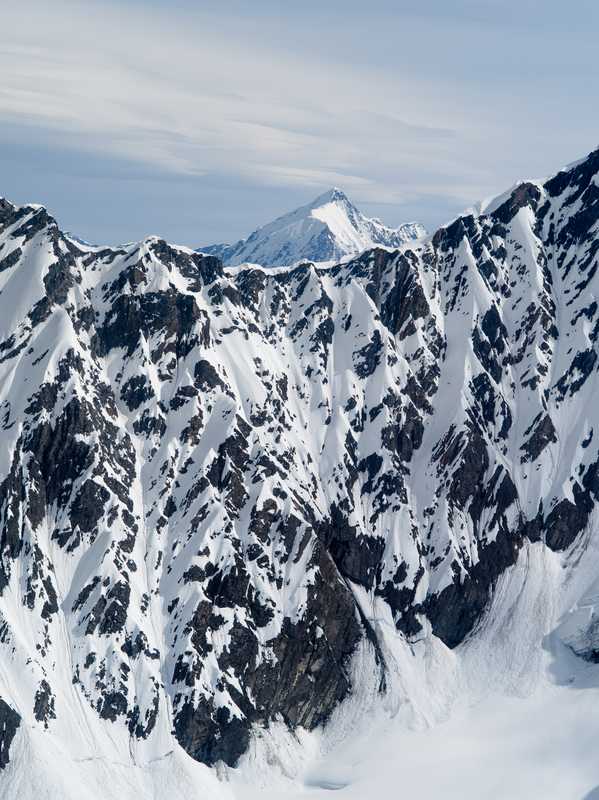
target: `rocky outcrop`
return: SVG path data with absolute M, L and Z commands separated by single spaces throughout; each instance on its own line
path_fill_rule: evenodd
M 12 742 L 21 723 L 21 718 L 17 712 L 8 705 L 5 701 L 0 698 L 0 770 L 4 769 L 8 764 L 10 760 L 10 750 Z

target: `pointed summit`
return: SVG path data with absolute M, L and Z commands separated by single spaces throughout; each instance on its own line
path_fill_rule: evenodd
M 376 246 L 395 248 L 426 233 L 419 223 L 409 223 L 396 229 L 389 228 L 378 220 L 367 218 L 353 205 L 343 190 L 337 187 L 332 187 L 309 203 L 255 230 L 248 238 L 233 245 L 220 244 L 201 248 L 202 252 L 220 257 L 226 265 L 233 266 L 248 262 L 269 266 L 286 266 L 302 261 L 327 262 L 340 261 Z
M 317 197 L 310 205 L 313 206 L 321 205 L 332 202 L 339 202 L 351 204 L 348 197 L 343 191 L 343 190 L 337 187 L 333 187 Z

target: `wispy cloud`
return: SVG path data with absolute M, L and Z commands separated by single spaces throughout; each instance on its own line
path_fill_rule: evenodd
M 434 157 L 442 169 L 447 142 L 456 137 L 459 114 L 432 113 L 423 99 L 425 89 L 410 82 L 319 61 L 305 54 L 274 54 L 236 36 L 231 38 L 211 28 L 211 17 L 192 16 L 183 21 L 149 6 L 142 11 L 106 3 L 55 1 L 51 6 L 32 0 L 24 11 L 15 6 L 4 14 L 4 31 L 10 30 L 10 42 L 0 47 L 0 119 L 37 127 L 42 137 L 47 130 L 59 132 L 78 148 L 127 158 L 184 174 L 233 173 L 258 182 L 310 186 L 337 183 L 360 189 L 364 200 L 391 201 L 416 188 L 392 185 L 391 180 Z
M 188 0 L 52 0 L 5 4 L 0 35 L 0 125 L 26 131 L 28 146 L 56 146 L 98 159 L 113 159 L 181 180 L 203 176 L 214 182 L 285 188 L 295 195 L 338 183 L 359 203 L 421 208 L 427 205 L 456 210 L 511 183 L 525 163 L 527 174 L 558 164 L 583 152 L 599 116 L 568 75 L 543 75 L 538 26 L 523 25 L 512 42 L 506 34 L 505 4 L 490 4 L 484 15 L 471 13 L 477 3 L 459 0 L 449 13 L 441 0 L 432 0 L 428 14 L 413 0 L 374 0 L 369 6 L 336 0 L 324 4 L 311 0 L 299 10 L 264 0 L 256 8 L 240 2 L 199 3 Z M 580 30 L 576 57 L 582 60 L 588 43 Z M 551 37 L 553 53 L 564 32 L 556 28 Z M 494 14 L 502 15 L 503 27 L 494 29 Z M 527 0 L 522 13 L 536 16 Z M 511 0 L 507 4 L 515 12 L 520 3 Z

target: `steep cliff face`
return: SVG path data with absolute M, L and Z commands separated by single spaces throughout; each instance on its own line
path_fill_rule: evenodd
M 585 540 L 599 497 L 599 411 L 597 405 L 599 158 L 598 151 L 544 183 L 524 183 L 479 213 L 459 218 L 430 237 L 394 251 L 374 249 L 347 263 L 324 269 L 310 264 L 282 270 L 226 269 L 219 260 L 153 238 L 121 249 L 87 247 L 65 236 L 42 207 L 0 204 L 0 768 L 9 763 L 13 739 L 21 735 L 63 740 L 77 730 L 101 753 L 109 741 L 126 759 L 145 746 L 161 753 L 180 746 L 197 762 L 235 765 L 251 743 L 252 730 L 276 720 L 291 729 L 319 727 L 360 685 L 351 664 L 357 652 L 367 655 L 381 693 L 388 691 L 389 641 L 439 640 L 450 649 L 474 635 L 497 581 L 529 541 L 561 554 Z M 573 622 L 564 639 L 584 658 L 597 660 L 594 608 Z

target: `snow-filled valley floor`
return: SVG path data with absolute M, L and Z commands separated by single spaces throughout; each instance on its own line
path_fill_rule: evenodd
M 576 563 L 576 576 L 538 545 L 533 545 L 501 580 L 496 597 L 477 637 L 451 653 L 438 647 L 413 654 L 397 653 L 398 671 L 404 682 L 397 694 L 411 697 L 411 701 L 373 711 L 345 710 L 332 725 L 323 749 L 299 767 L 295 780 L 269 787 L 267 780 L 259 786 L 259 769 L 252 775 L 253 785 L 242 772 L 234 782 L 234 796 L 243 800 L 323 798 L 434 800 L 594 800 L 599 797 L 599 665 L 582 662 L 562 642 L 557 627 L 571 615 L 565 609 L 582 606 L 594 595 L 592 574 L 598 553 L 595 547 Z M 583 600 L 572 600 L 578 593 Z
M 358 739 L 349 739 L 343 747 L 305 769 L 300 786 L 268 788 L 239 788 L 234 796 L 248 800 L 271 800 L 303 798 L 318 800 L 335 797 L 357 800 L 375 799 L 438 800 L 527 800 L 539 798 L 546 800 L 595 800 L 599 795 L 599 768 L 597 757 L 599 688 L 597 668 L 587 668 L 570 687 L 543 685 L 531 696 L 523 699 L 508 695 L 491 696 L 470 709 L 461 709 L 449 720 L 429 730 L 410 732 L 402 730 L 391 721 L 377 721 Z M 580 688 L 588 679 L 594 686 Z
M 119 759 L 116 741 L 114 758 L 94 754 L 83 732 L 75 733 L 66 750 L 54 749 L 57 741 L 32 730 L 15 738 L 13 757 L 3 779 L 3 797 L 25 800 L 117 800 L 123 796 L 175 800 L 284 800 L 346 798 L 350 800 L 506 800 L 595 800 L 599 795 L 599 665 L 580 660 L 562 641 L 561 630 L 595 598 L 594 564 L 599 554 L 597 544 L 589 540 L 567 561 L 538 544 L 528 545 L 517 564 L 500 579 L 495 598 L 476 635 L 452 652 L 439 642 L 425 639 L 409 648 L 389 632 L 382 632 L 394 670 L 392 691 L 378 696 L 370 657 L 357 653 L 352 667 L 360 676 L 362 691 L 338 708 L 326 730 L 293 736 L 280 725 L 260 732 L 238 769 L 218 768 L 214 771 L 192 760 L 180 747 L 146 759 Z

